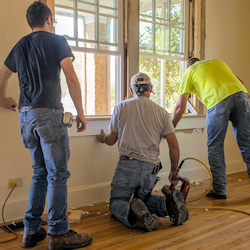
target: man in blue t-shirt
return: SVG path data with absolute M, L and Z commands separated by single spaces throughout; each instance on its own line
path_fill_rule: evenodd
M 66 182 L 70 175 L 67 164 L 70 155 L 69 140 L 67 126 L 63 124 L 63 106 L 61 101 L 60 73 L 62 68 L 66 77 L 69 91 L 77 111 L 77 131 L 80 132 L 86 129 L 86 122 L 82 105 L 82 101 L 80 85 L 73 66 L 72 61 L 74 57 L 68 44 L 64 37 L 53 34 L 54 22 L 51 11 L 46 5 L 40 2 L 34 2 L 27 10 L 26 16 L 28 23 L 33 32 L 22 38 L 13 48 L 9 54 L 0 70 L 0 105 L 5 108 L 16 112 L 17 103 L 12 97 L 6 97 L 6 89 L 9 79 L 13 72 L 17 72 L 19 81 L 20 92 L 18 108 L 21 131 L 21 136 L 25 147 L 29 149 L 33 162 L 33 168 L 34 174 L 32 178 L 29 195 L 28 208 L 24 218 L 24 234 L 22 243 L 23 247 L 34 247 L 37 243 L 45 238 L 47 234 L 46 230 L 41 227 L 41 216 L 44 210 L 46 195 L 48 193 L 48 249 L 70 249 L 82 247 L 89 245 L 93 239 L 87 234 L 79 234 L 70 229 L 67 218 L 67 187 Z

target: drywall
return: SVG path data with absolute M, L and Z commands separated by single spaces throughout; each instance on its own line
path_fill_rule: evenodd
M 68 182 L 69 192 L 68 201 L 69 207 L 78 207 L 91 203 L 103 201 L 109 198 L 109 188 L 118 158 L 117 144 L 112 147 L 106 145 L 97 143 L 95 136 L 85 136 L 83 137 L 71 137 L 71 155 L 69 166 L 71 173 L 71 177 Z M 230 65 L 243 80 L 250 82 L 248 69 L 246 52 L 249 51 L 248 45 L 250 42 L 243 31 L 247 31 L 247 20 L 249 24 L 249 17 L 246 18 L 250 9 L 245 0 L 239 0 L 235 1 L 223 0 L 218 1 L 210 0 L 207 3 L 207 24 L 206 57 L 218 57 L 227 61 Z M 31 160 L 28 151 L 24 149 L 19 135 L 18 112 L 13 112 L 0 108 L 0 115 L 1 119 L 0 128 L 0 136 L 1 140 L 0 147 L 1 170 L 0 181 L 0 206 L 2 206 L 5 198 L 9 192 L 8 185 L 8 178 L 23 177 L 23 187 L 15 189 L 6 207 L 5 216 L 7 221 L 22 218 L 26 208 L 30 180 L 32 176 Z M 30 32 L 30 31 L 25 19 L 25 11 L 28 6 L 33 0 L 11 0 L 0 2 L 0 28 L 1 32 L 0 37 L 0 64 L 2 64 L 13 45 L 24 35 Z M 177 131 L 177 135 L 181 151 L 181 158 L 192 156 L 198 158 L 207 163 L 206 134 L 199 130 L 193 133 Z M 228 132 L 225 146 L 226 152 L 227 171 L 230 172 L 244 170 L 241 158 L 231 131 Z M 170 167 L 170 163 L 166 141 L 163 141 L 161 145 L 161 152 L 160 157 L 163 164 L 163 169 L 160 174 L 162 178 L 157 188 L 166 183 Z M 198 179 L 203 178 L 207 175 L 200 166 L 193 162 L 185 163 L 183 171 L 184 175 L 192 179 Z M 10 80 L 7 94 L 17 99 L 19 94 L 17 77 L 13 76 Z M 236 27 L 242 26 L 245 27 L 240 34 Z M 231 21 L 232 17 L 237 14 L 239 18 L 235 18 L 236 24 Z M 218 10 L 218 6 L 222 8 L 220 13 Z M 231 37 L 232 41 L 226 38 Z M 237 6 L 242 4 L 242 8 Z M 228 46 L 228 50 L 224 49 Z M 229 56 L 233 50 L 233 54 Z M 235 27 L 233 30 L 231 26 Z M 218 42 L 218 35 L 220 38 Z

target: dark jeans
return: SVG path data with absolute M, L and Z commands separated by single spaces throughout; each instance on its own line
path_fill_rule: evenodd
M 149 195 L 155 185 L 157 176 L 153 172 L 155 165 L 153 164 L 140 161 L 136 160 L 120 160 L 116 169 L 115 174 L 112 181 L 111 188 L 110 209 L 113 216 L 121 222 L 126 225 L 130 227 L 134 227 L 136 223 L 129 220 L 130 204 L 129 200 L 132 194 L 136 197 L 142 200 L 147 199 L 145 202 L 150 212 L 162 217 L 167 216 L 166 201 L 165 196 Z
M 33 163 L 33 175 L 30 186 L 28 204 L 28 208 L 24 218 L 25 231 L 31 234 L 36 233 L 40 228 L 41 220 L 41 216 L 44 210 L 46 195 L 47 193 L 48 207 L 48 233 L 53 234 L 62 234 L 69 231 L 68 221 L 66 216 L 67 208 L 67 189 L 66 182 L 70 175 L 67 165 L 68 160 L 70 155 L 69 142 L 67 127 L 62 123 L 63 119 L 63 111 L 54 109 L 30 109 L 30 110 L 19 113 L 19 117 L 21 130 L 21 136 L 24 144 L 30 151 Z
M 226 194 L 226 167 L 224 159 L 224 141 L 229 121 L 233 122 L 232 123 L 233 129 L 241 154 L 243 159 L 247 166 L 248 175 L 250 178 L 250 110 L 248 98 L 247 94 L 243 92 L 239 92 L 235 94 L 228 97 L 218 104 L 212 108 L 208 110 L 206 123 L 207 127 L 207 134 L 208 154 L 211 171 L 213 175 L 213 188 L 216 193 L 221 194 Z

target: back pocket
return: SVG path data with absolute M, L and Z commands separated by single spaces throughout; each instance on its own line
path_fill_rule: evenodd
M 51 123 L 53 124 L 48 124 L 40 126 L 37 130 L 37 131 L 39 135 L 40 139 L 44 140 L 45 143 L 53 143 L 59 141 L 62 135 L 62 125 L 57 123 Z

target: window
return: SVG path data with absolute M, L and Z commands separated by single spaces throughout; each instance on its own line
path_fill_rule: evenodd
M 55 17 L 57 21 L 56 34 L 63 35 L 67 40 L 75 56 L 74 66 L 81 85 L 83 100 L 83 106 L 85 110 L 85 114 L 89 116 L 104 115 L 110 115 L 116 103 L 121 100 L 121 84 L 123 77 L 122 63 L 123 59 L 123 43 L 122 39 L 123 35 L 123 15 L 122 0 L 55 0 Z M 64 105 L 65 111 L 71 112 L 76 115 L 73 103 L 69 95 L 64 74 L 62 74 L 62 101 Z
M 185 48 L 185 33 L 187 29 L 187 25 L 185 21 L 185 0 L 140 0 L 140 35 L 139 46 L 140 50 L 139 57 L 139 63 L 140 71 L 148 73 L 151 77 L 154 87 L 155 96 L 152 96 L 152 99 L 171 113 L 172 113 L 179 96 L 178 90 L 180 79 L 185 69 L 185 59 L 187 58 Z

